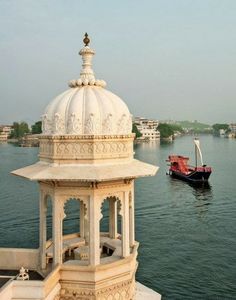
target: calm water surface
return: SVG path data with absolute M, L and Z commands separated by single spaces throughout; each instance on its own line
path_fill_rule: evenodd
M 236 157 L 236 140 L 225 139 L 209 136 L 200 137 L 203 153 L 204 162 L 213 167 L 213 172 L 210 178 L 210 189 L 195 188 L 183 182 L 169 178 L 166 174 L 167 169 L 165 161 L 169 154 L 179 154 L 194 157 L 194 151 L 192 137 L 186 136 L 177 139 L 174 143 L 161 145 L 157 143 L 135 145 L 136 158 L 160 166 L 160 169 L 156 176 L 137 180 L 136 185 L 136 239 L 140 242 L 139 255 L 139 267 L 137 275 L 137 279 L 162 294 L 164 300 L 181 300 L 236 299 L 236 197 Z M 38 148 L 21 148 L 8 144 L 0 144 L 0 247 L 38 247 L 38 184 L 10 175 L 9 171 L 37 162 Z M 78 225 L 77 211 L 75 214 L 73 206 L 65 223 L 65 232 L 70 232 L 76 229 Z M 103 226 L 107 224 L 106 217 Z

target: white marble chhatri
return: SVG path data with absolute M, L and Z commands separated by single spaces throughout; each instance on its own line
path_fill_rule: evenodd
M 153 176 L 159 168 L 134 159 L 132 125 L 132 117 L 125 103 L 118 97 L 105 89 L 105 82 L 95 78 L 91 62 L 95 52 L 88 46 L 89 40 L 86 34 L 84 41 L 85 45 L 79 53 L 82 57 L 83 63 L 79 79 L 70 81 L 70 89 L 55 98 L 47 107 L 42 117 L 43 125 L 43 132 L 40 139 L 39 162 L 21 169 L 13 171 L 13 174 L 32 180 L 38 181 L 40 193 L 39 203 L 40 209 L 40 248 L 30 254 L 25 250 L 20 252 L 12 251 L 19 258 L 14 260 L 16 265 L 19 261 L 24 262 L 25 266 L 30 266 L 47 275 L 42 286 L 44 293 L 36 299 L 56 300 L 118 300 L 132 300 L 136 298 L 135 283 L 135 275 L 137 268 L 137 255 L 138 243 L 135 239 L 134 188 L 134 178 L 146 176 Z M 72 199 L 79 202 L 78 218 L 79 226 L 77 231 L 69 235 L 63 235 L 64 220 L 66 216 L 65 206 Z M 102 209 L 104 203 L 108 203 L 109 217 L 108 232 L 100 232 L 100 222 L 103 218 Z M 47 215 L 49 201 L 52 207 L 52 238 L 47 240 Z M 139 300 L 141 295 L 148 295 L 148 289 L 142 294 L 139 287 L 137 294 Z M 159 295 L 152 292 L 152 299 L 159 299 Z M 2 263 L 6 262 L 3 257 Z

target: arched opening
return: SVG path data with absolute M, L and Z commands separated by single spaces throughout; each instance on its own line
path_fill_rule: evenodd
M 135 239 L 134 224 L 134 205 L 133 196 L 132 192 L 129 192 L 129 244 L 131 248 L 132 246 L 133 248 Z
M 76 251 L 79 247 L 85 246 L 85 227 L 87 232 L 87 227 L 85 224 L 85 214 L 86 212 L 84 203 L 80 199 L 76 198 L 70 198 L 65 202 L 64 207 L 64 215 L 62 227 L 63 236 L 62 241 L 62 258 L 63 262 L 70 260 L 79 259 Z
M 120 213 L 121 209 L 121 202 L 118 198 L 117 205 L 117 232 L 118 236 L 121 236 L 122 232 L 122 217 Z
M 53 222 L 52 203 L 52 199 L 51 195 L 47 194 L 45 196 L 42 192 L 42 197 L 40 203 L 40 243 L 41 261 L 41 265 L 42 269 L 46 268 L 47 264 L 51 262 L 53 257 L 53 249 L 52 234 L 53 236 L 52 229 Z
M 121 255 L 121 237 L 118 231 L 118 218 L 121 223 L 121 216 L 119 216 L 118 208 L 120 201 L 118 197 L 114 196 L 109 196 L 103 200 L 101 208 L 102 217 L 100 221 L 100 242 L 101 258 L 103 261 L 107 259 L 114 260 L 118 259 Z
M 83 264 L 98 264 L 101 259 L 106 263 L 104 260 L 113 261 L 118 260 L 122 257 L 128 256 L 130 252 L 129 232 L 131 225 L 130 221 L 132 212 L 132 199 L 131 194 L 126 193 L 124 198 L 121 199 L 115 195 L 109 196 L 102 200 L 98 199 L 100 204 L 96 206 L 92 206 L 94 202 L 89 203 L 90 197 L 81 199 L 77 198 L 70 198 L 66 199 L 61 202 L 53 200 L 53 208 L 51 200 L 45 199 L 47 203 L 47 233 L 47 242 L 45 255 L 47 264 L 53 260 L 54 264 L 77 260 Z M 53 209 L 53 225 L 52 222 L 52 210 Z
M 109 232 L 109 198 L 105 198 L 103 202 L 102 201 L 101 210 L 102 218 L 100 220 L 100 234 Z
M 50 196 L 45 196 L 41 204 L 41 233 L 42 239 L 41 246 L 42 268 L 46 268 L 52 262 L 58 263 L 67 261 L 75 259 L 74 250 L 79 247 L 85 245 L 84 231 L 81 237 L 81 227 L 85 227 L 84 224 L 81 226 L 81 214 L 84 222 L 86 211 L 84 203 L 79 199 L 71 198 L 65 201 L 63 206 L 62 215 L 57 212 L 55 216 L 55 203 L 57 206 L 59 202 L 53 202 Z M 55 252 L 56 254 L 54 259 Z
M 67 200 L 64 206 L 64 213 L 65 215 L 63 221 L 63 236 L 68 234 L 75 233 L 79 233 L 80 231 L 80 201 L 79 199 L 71 198 L 68 200 Z

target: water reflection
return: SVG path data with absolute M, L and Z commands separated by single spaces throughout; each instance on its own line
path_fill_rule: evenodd
M 171 197 L 174 199 L 175 205 L 179 205 L 177 203 L 180 199 L 185 200 L 185 205 L 189 205 L 190 202 L 193 203 L 197 211 L 197 214 L 203 216 L 208 210 L 210 205 L 213 198 L 212 188 L 210 184 L 208 183 L 194 184 L 179 180 L 179 179 L 174 178 L 170 177 L 169 184 L 170 182 L 170 189 Z
M 211 203 L 211 201 L 213 198 L 212 188 L 210 184 L 208 183 L 204 183 L 206 184 L 198 185 L 192 185 L 192 192 L 194 196 L 195 200 L 195 205 L 197 212 L 200 216 L 204 216 L 205 214 L 208 210 Z
M 135 158 L 155 165 L 158 163 L 158 157 L 157 155 L 160 151 L 160 141 L 157 140 L 157 141 L 144 142 L 140 143 L 136 143 L 134 144 Z
M 211 186 L 209 182 L 203 182 L 195 183 L 191 183 L 187 182 L 187 184 L 189 184 L 194 190 L 198 191 L 202 190 L 203 191 L 211 190 L 212 187 Z
M 160 140 L 155 140 L 157 141 L 141 142 L 135 142 L 134 145 L 134 149 L 156 149 L 160 147 Z

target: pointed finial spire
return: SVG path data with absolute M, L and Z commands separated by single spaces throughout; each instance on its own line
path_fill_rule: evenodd
M 89 46 L 88 45 L 90 42 L 90 40 L 88 36 L 87 31 L 84 36 L 83 43 L 84 41 L 85 46 Z
M 82 68 L 80 74 L 80 78 L 76 80 L 76 79 L 70 81 L 69 84 L 70 87 L 73 88 L 84 86 L 89 86 L 87 85 L 94 86 L 105 87 L 107 83 L 103 80 L 97 80 L 94 75 L 94 73 L 92 67 L 92 60 L 93 56 L 96 52 L 88 46 L 90 42 L 90 40 L 87 33 L 85 33 L 83 41 L 84 43 L 84 47 L 79 51 L 79 55 L 83 56 L 82 57 Z

